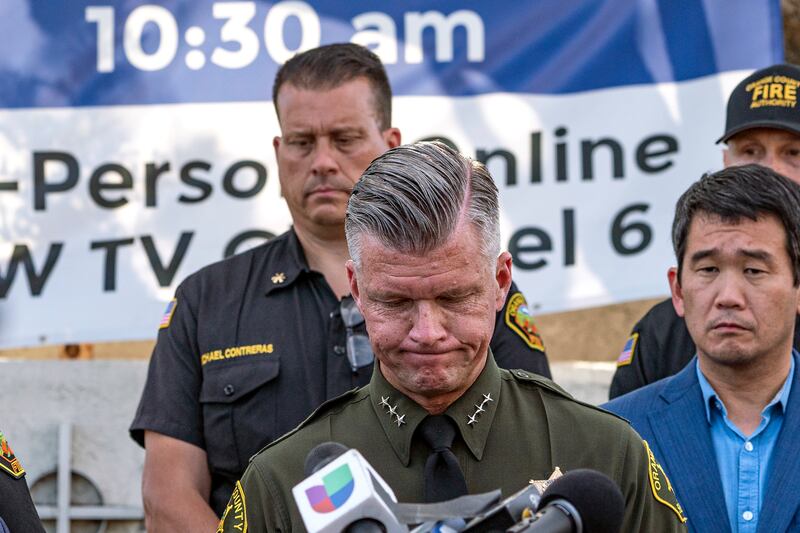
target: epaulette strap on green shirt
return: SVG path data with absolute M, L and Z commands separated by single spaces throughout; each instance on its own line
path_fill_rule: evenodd
M 509 371 L 518 381 L 527 382 L 532 382 L 537 384 L 569 399 L 574 399 L 568 392 L 552 381 L 548 379 L 533 373 L 518 369 L 510 370 Z
M 541 376 L 522 370 L 515 369 L 508 371 L 517 381 L 533 383 L 557 395 L 580 404 L 601 412 L 606 413 L 628 423 L 628 420 L 614 413 L 605 410 L 593 404 L 581 401 L 575 398 L 557 384 L 550 380 Z

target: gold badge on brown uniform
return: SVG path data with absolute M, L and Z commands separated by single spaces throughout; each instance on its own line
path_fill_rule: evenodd
M 648 456 L 648 467 L 649 479 L 652 492 L 656 500 L 674 511 L 682 523 L 686 522 L 686 518 L 673 490 L 672 486 L 666 474 L 661 466 L 656 460 L 647 442 L 643 440 L 644 445 Z
M 530 348 L 544 352 L 544 348 L 542 340 L 527 306 L 527 302 L 522 294 L 517 291 L 509 300 L 505 314 L 505 321 L 510 329 L 520 335 Z

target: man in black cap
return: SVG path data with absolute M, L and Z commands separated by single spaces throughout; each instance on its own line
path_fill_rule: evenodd
M 800 80 L 800 68 L 787 64 L 778 64 L 756 71 L 737 85 L 728 100 L 725 134 L 716 141 L 726 143 L 723 159 L 725 167 L 756 163 L 770 168 L 800 184 L 800 109 L 797 105 Z M 676 314 L 671 301 L 667 299 L 650 309 L 634 327 L 617 361 L 617 369 L 612 381 L 609 396 L 613 398 L 678 372 L 692 359 L 696 350 L 683 319 Z M 800 346 L 800 326 L 795 331 L 794 347 Z

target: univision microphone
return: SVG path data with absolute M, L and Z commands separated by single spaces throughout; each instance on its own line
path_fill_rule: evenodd
M 327 442 L 317 446 L 309 452 L 305 464 L 305 473 L 307 477 L 291 490 L 306 528 L 311 533 L 369 532 L 408 533 L 408 528 L 397 520 L 390 506 L 397 501 L 393 491 L 357 450 L 349 449 L 338 443 Z
M 621 491 L 611 479 L 599 472 L 587 469 L 580 469 L 569 472 L 556 480 L 544 491 L 536 515 L 521 522 L 506 531 L 516 533 L 619 533 L 624 518 L 624 500 Z

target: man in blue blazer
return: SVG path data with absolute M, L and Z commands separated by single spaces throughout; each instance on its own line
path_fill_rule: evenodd
M 668 272 L 675 311 L 684 318 L 697 350 L 696 357 L 679 373 L 622 396 L 604 406 L 631 421 L 665 469 L 687 517 L 690 531 L 703 533 L 800 531 L 800 355 L 792 347 L 796 315 L 800 312 L 800 186 L 765 167 L 750 164 L 705 175 L 682 195 L 676 206 L 672 235 L 678 266 Z

